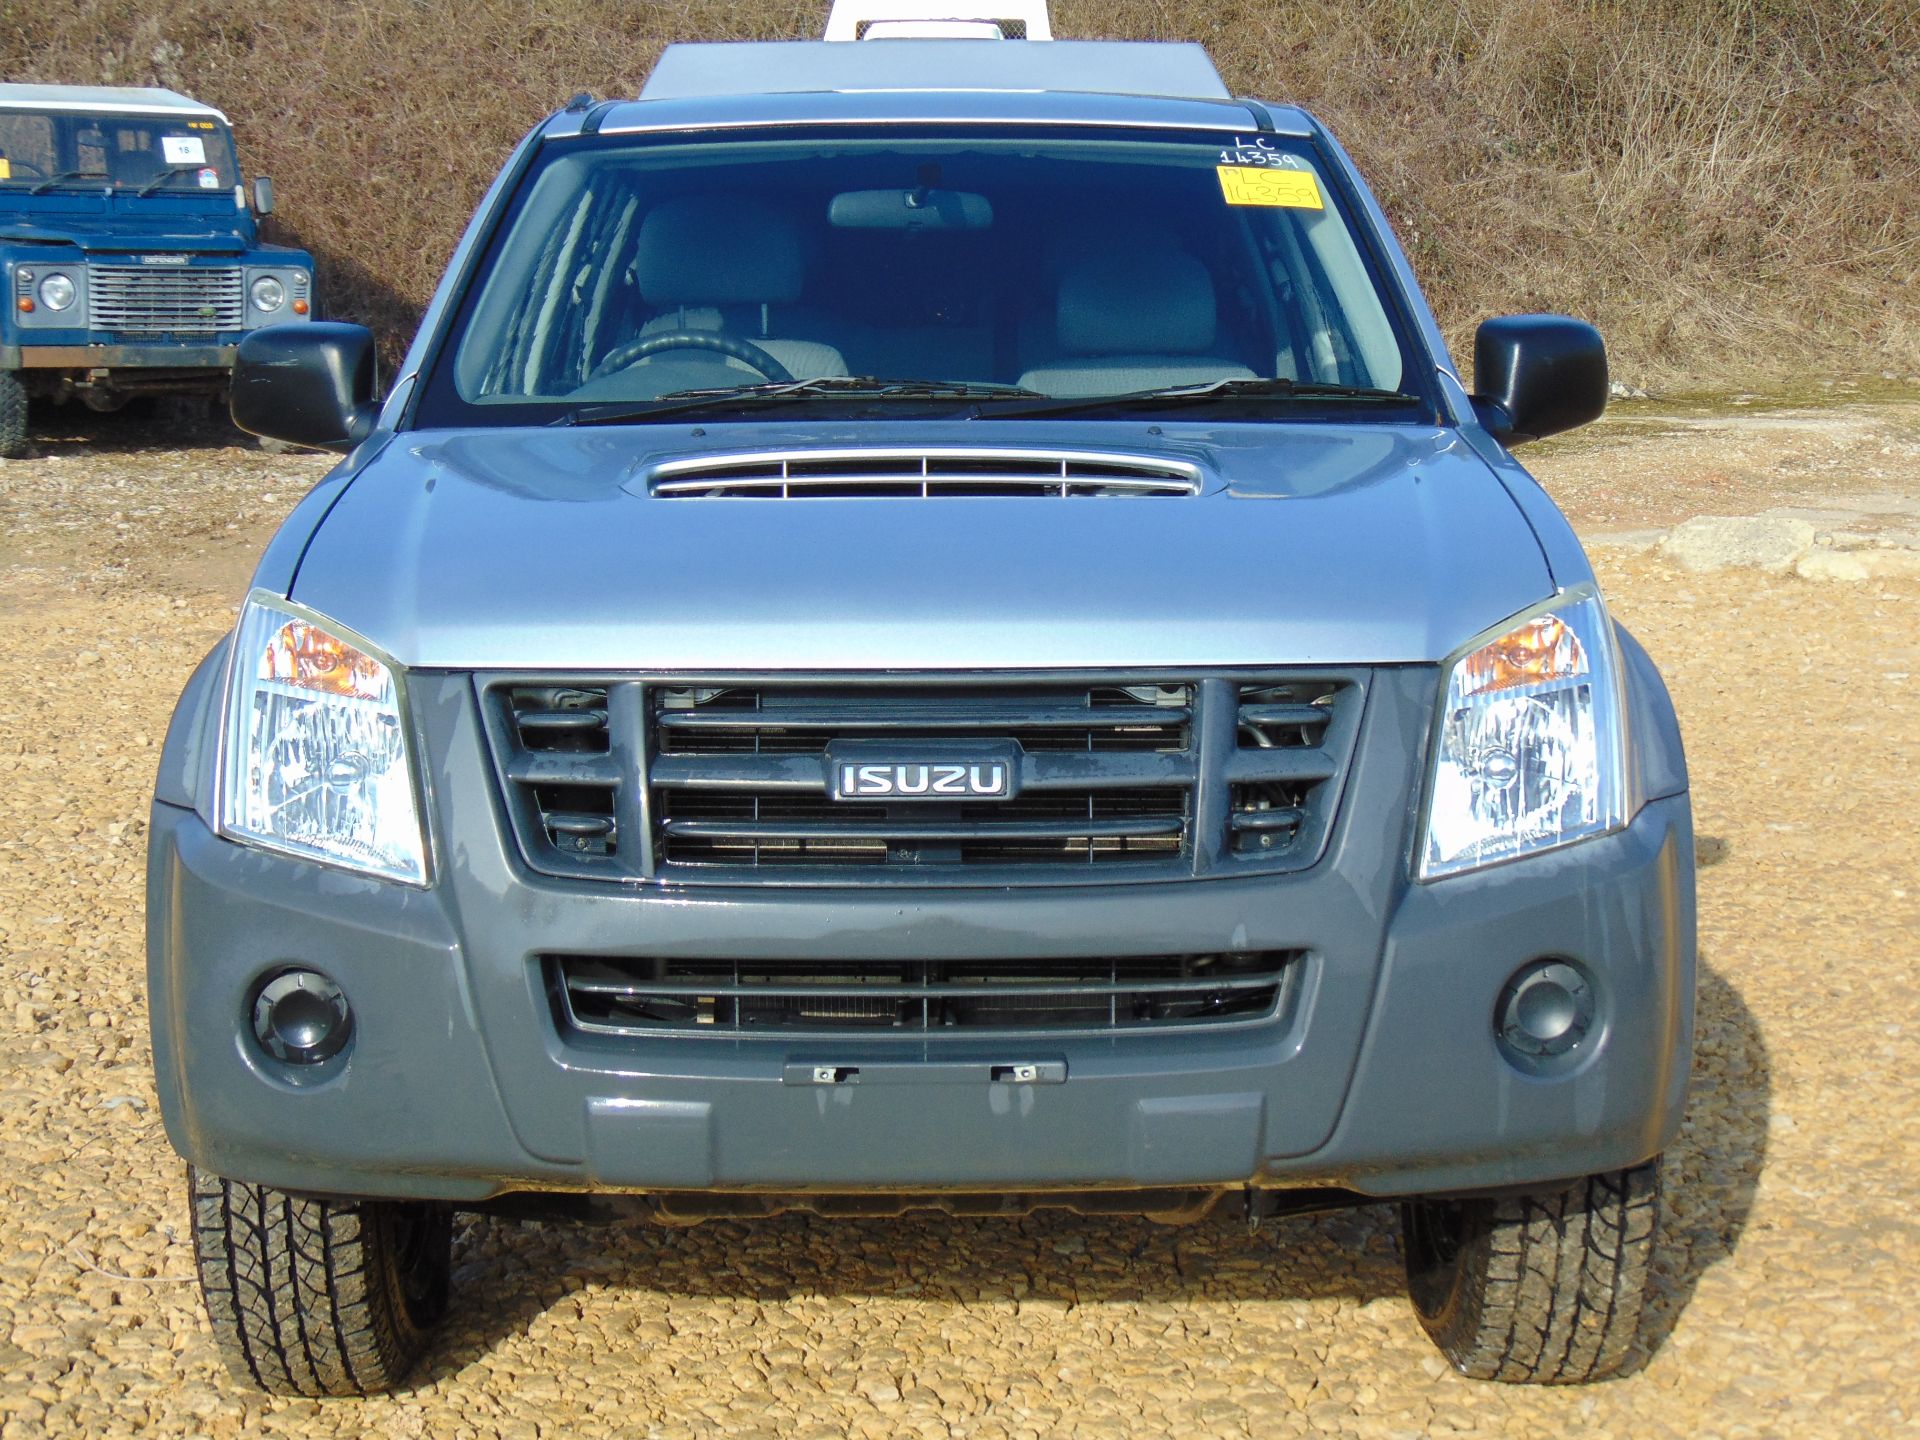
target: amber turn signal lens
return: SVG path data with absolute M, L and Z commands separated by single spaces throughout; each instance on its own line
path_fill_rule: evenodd
M 32 313 L 36 309 L 35 302 L 29 297 L 21 297 L 17 303 L 19 311 L 23 313 Z
M 295 314 L 304 315 L 309 313 L 309 303 L 301 299 L 297 299 L 292 302 L 291 308 Z
M 1523 624 L 1465 658 L 1461 665 L 1464 695 L 1471 696 L 1570 678 L 1587 672 L 1587 659 L 1578 638 L 1559 616 L 1547 615 Z
M 282 626 L 263 654 L 259 678 L 333 695 L 373 700 L 387 699 L 384 667 L 353 647 L 313 625 L 294 620 Z

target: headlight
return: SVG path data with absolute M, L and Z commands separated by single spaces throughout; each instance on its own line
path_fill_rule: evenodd
M 1616 829 L 1625 824 L 1625 755 L 1619 668 L 1611 626 L 1598 595 L 1589 588 L 1565 594 L 1491 638 L 1479 638 L 1454 660 L 1447 674 L 1429 788 L 1420 878 L 1431 879 L 1552 848 Z
M 273 276 L 261 276 L 253 281 L 250 290 L 253 306 L 264 313 L 278 310 L 285 301 L 286 293 L 282 282 Z
M 230 838 L 400 881 L 426 883 L 425 846 L 398 674 L 368 646 L 283 601 L 256 595 L 244 608 L 233 650 L 221 789 L 220 827 Z
M 77 295 L 77 288 L 72 278 L 62 272 L 46 275 L 39 283 L 38 294 L 40 300 L 49 310 L 62 311 L 72 305 Z

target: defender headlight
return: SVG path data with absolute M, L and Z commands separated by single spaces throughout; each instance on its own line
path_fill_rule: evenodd
M 411 884 L 426 884 L 425 845 L 399 674 L 365 643 L 285 601 L 256 594 L 245 606 L 234 642 L 221 777 L 220 829 L 232 839 Z
M 1584 586 L 1503 627 L 1496 636 L 1478 638 L 1450 664 L 1437 729 L 1419 877 L 1432 880 L 1616 830 L 1626 823 L 1624 724 L 1619 663 L 1610 622 L 1598 594 Z
M 65 274 L 56 272 L 45 276 L 38 285 L 38 298 L 49 310 L 63 311 L 73 304 L 77 294 L 77 288 L 72 278 Z
M 268 313 L 278 310 L 285 301 L 286 291 L 281 281 L 270 275 L 255 278 L 250 288 L 252 302 L 256 309 Z

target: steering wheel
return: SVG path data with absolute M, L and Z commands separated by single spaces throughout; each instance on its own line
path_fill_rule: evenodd
M 767 381 L 777 383 L 790 382 L 794 377 L 778 360 L 757 345 L 716 332 L 675 330 L 642 337 L 622 343 L 609 352 L 587 379 L 597 380 L 662 352 L 680 349 L 711 351 L 738 360 L 760 373 Z
M 33 162 L 15 159 L 9 162 L 13 178 L 47 179 L 47 174 L 45 170 Z M 23 176 L 18 173 L 23 170 L 28 170 L 32 172 L 31 176 Z

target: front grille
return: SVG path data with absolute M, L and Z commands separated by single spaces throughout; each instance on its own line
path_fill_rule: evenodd
M 1115 453 L 972 449 L 968 450 L 864 449 L 731 453 L 666 462 L 652 468 L 647 479 L 652 495 L 665 498 L 814 498 L 1051 496 L 1056 498 L 1197 495 L 1200 491 L 1200 470 L 1185 462 Z
M 208 334 L 239 330 L 244 324 L 245 304 L 242 268 L 202 266 L 159 267 L 94 265 L 88 271 L 89 324 L 91 329 L 136 334 Z
M 482 677 L 480 696 L 509 818 L 525 862 L 537 872 L 569 878 L 699 883 L 946 884 L 1083 883 L 1306 868 L 1324 851 L 1365 699 L 1363 672 L 1252 677 L 1153 676 L 996 678 L 990 681 L 719 681 L 594 677 Z M 1007 796 L 836 798 L 831 779 L 849 763 L 883 759 L 917 767 L 987 758 L 1004 761 L 1014 779 Z
M 1063 959 L 875 962 L 708 960 L 575 956 L 544 956 L 547 986 L 564 1030 L 623 1035 L 678 1031 L 718 1034 L 898 1035 L 996 1031 L 1105 1031 L 1216 1025 L 1269 1019 L 1278 1009 L 1287 977 L 1302 951 Z

